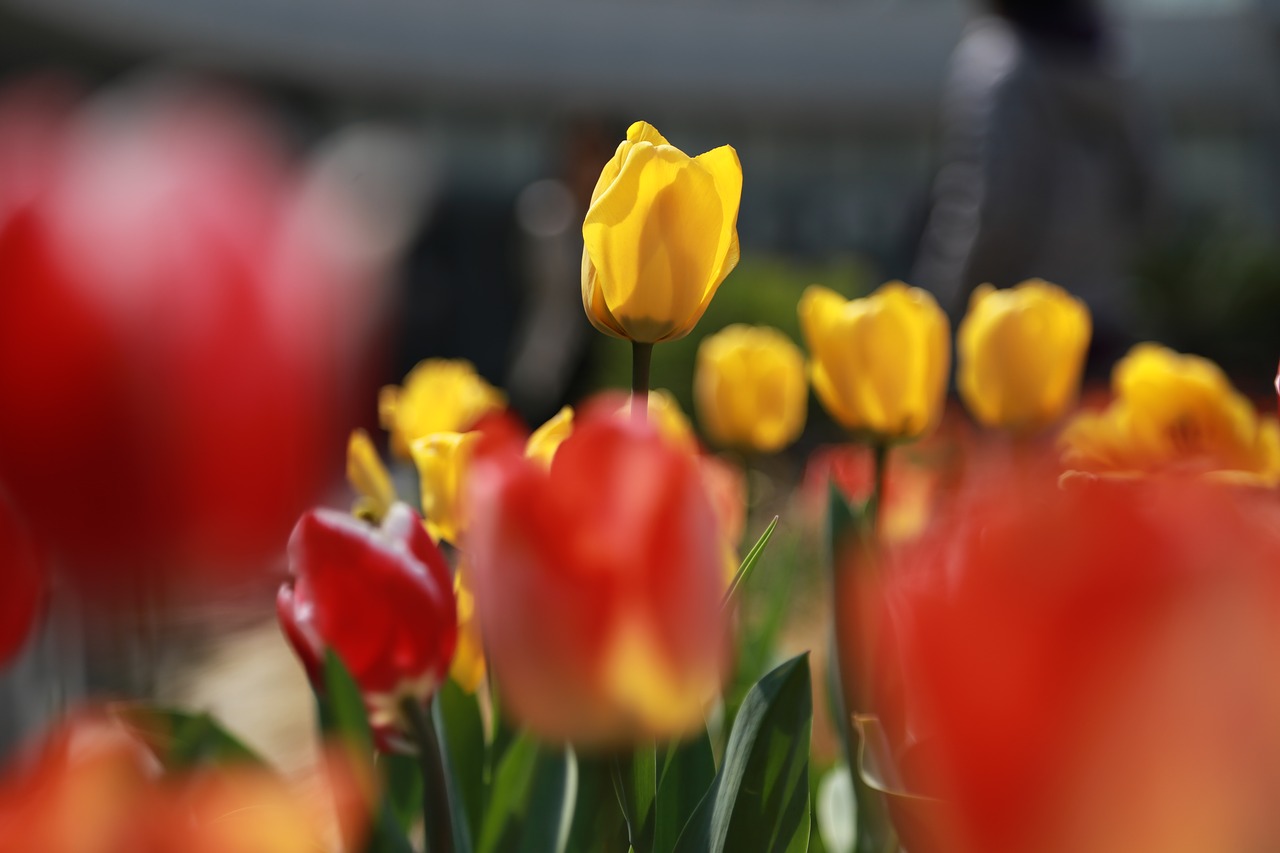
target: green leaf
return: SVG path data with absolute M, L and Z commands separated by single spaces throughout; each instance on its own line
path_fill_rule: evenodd
M 673 853 L 680 834 L 691 818 L 698 804 L 714 782 L 716 772 L 712 743 L 708 733 L 704 727 L 699 734 L 682 742 L 668 744 L 661 752 L 654 829 L 653 850 L 657 853 Z
M 433 709 L 449 791 L 450 808 L 454 830 L 455 846 L 458 853 L 470 853 L 480 834 L 485 805 L 485 774 L 486 752 L 484 723 L 476 696 L 465 692 L 450 678 L 439 691 Z
M 812 718 L 812 703 L 808 653 L 789 660 L 765 676 L 747 695 L 731 733 L 724 760 L 712 786 L 698 806 L 676 845 L 677 853 L 756 853 L 803 853 L 807 850 L 810 830 L 809 747 Z
M 564 853 L 573 821 L 573 809 L 577 792 L 577 764 L 574 755 L 566 749 L 541 748 L 529 735 L 519 735 L 508 747 L 494 775 L 488 809 L 484 819 L 478 847 L 479 853 Z
M 566 849 L 571 853 L 606 853 L 628 850 L 628 829 L 617 799 L 613 777 L 613 761 L 606 757 L 577 756 L 578 776 L 577 794 L 571 831 Z
M 407 834 L 422 816 L 424 785 L 418 761 L 414 756 L 387 753 L 378 755 L 377 762 L 385 794 L 392 812 L 401 827 Z
M 324 669 L 324 693 L 317 696 L 321 728 L 326 736 L 343 742 L 354 761 L 373 762 L 374 742 L 363 699 L 357 683 L 336 653 L 330 649 L 325 652 Z M 414 853 L 390 799 L 384 795 L 373 807 L 374 818 L 371 823 L 365 849 L 366 853 Z
M 614 786 L 628 829 L 628 836 L 631 848 L 637 853 L 651 853 L 653 846 L 656 801 L 658 785 L 657 750 L 652 743 L 637 748 L 630 756 L 615 757 L 612 764 Z
M 265 765 L 264 761 L 207 713 L 193 713 L 164 708 L 154 708 L 141 704 L 123 703 L 112 707 L 111 713 L 149 747 L 166 770 L 171 772 L 202 766 L 232 764 Z
M 758 561 L 764 549 L 775 530 L 780 518 L 776 515 L 741 563 L 723 599 L 723 605 L 727 606 L 732 601 L 734 594 Z

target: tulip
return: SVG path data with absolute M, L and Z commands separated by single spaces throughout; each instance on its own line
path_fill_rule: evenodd
M 676 737 L 703 725 L 703 709 L 719 687 L 727 655 L 722 536 L 693 455 L 667 441 L 651 423 L 616 417 L 610 402 L 581 414 L 572 434 L 561 445 L 549 470 L 517 451 L 478 453 L 469 498 L 468 556 L 490 664 L 507 708 L 518 721 L 545 739 L 614 746 L 638 739 Z
M 974 291 L 969 309 L 958 330 L 958 389 L 974 417 L 983 425 L 1025 431 L 1039 430 L 1063 416 L 1077 396 L 1091 332 L 1091 320 L 1087 306 L 1061 288 L 1036 279 L 1002 291 L 985 284 Z
M 507 404 L 504 395 L 481 377 L 470 362 L 463 360 L 427 359 L 417 364 L 405 378 L 403 386 L 386 386 L 380 392 L 378 402 L 380 422 L 391 434 L 391 449 L 400 458 L 410 458 L 414 442 L 436 433 L 468 432 L 487 414 L 501 410 Z
M 399 747 L 398 732 L 404 729 L 400 706 L 406 698 L 425 703 L 447 675 L 457 639 L 457 614 L 448 564 L 414 512 L 406 504 L 394 504 L 378 529 L 344 514 L 324 509 L 307 511 L 299 521 L 288 544 L 291 579 L 280 588 L 276 603 L 282 629 L 314 682 L 320 684 L 324 651 L 331 648 L 342 660 L 361 689 L 370 712 L 370 721 L 386 743 Z
M 419 474 L 422 508 L 427 528 L 433 538 L 458 545 L 465 530 L 463 495 L 474 449 L 481 436 L 479 432 L 457 433 L 435 433 L 411 444 L 411 453 Z
M 1280 483 L 1280 426 L 1274 417 L 1259 417 L 1248 399 L 1238 392 L 1218 366 L 1204 358 L 1180 354 L 1152 343 L 1136 345 L 1114 368 L 1112 378 L 1114 400 L 1102 413 L 1081 413 L 1068 424 L 1060 438 L 1067 464 L 1089 472 L 1130 476 L 1175 468 L 1197 470 L 1222 478 L 1265 485 Z
M 380 272 L 359 237 L 334 187 L 292 168 L 261 119 L 226 97 L 183 86 L 121 93 L 82 106 L 66 91 L 34 84 L 0 93 L 0 480 L 39 538 L 96 600 L 133 595 L 134 581 L 164 574 L 172 591 L 175 571 L 204 585 L 273 563 L 297 515 L 332 485 L 345 432 L 342 412 L 363 358 L 359 329 L 370 324 L 365 299 Z
M 599 331 L 644 345 L 683 338 L 700 319 L 722 281 L 738 263 L 739 251 L 736 226 L 742 186 L 742 172 L 735 150 L 726 145 L 692 158 L 671 145 L 649 124 L 636 121 L 599 177 L 583 224 L 582 295 L 587 316 Z
M 367 432 L 362 429 L 354 430 L 349 438 L 347 457 L 347 480 L 358 496 L 352 514 L 374 524 L 379 524 L 397 498 L 396 491 L 389 472 L 379 456 Z
M 0 567 L 5 585 L 3 597 L 0 601 L 0 668 L 16 656 L 23 648 L 42 611 L 47 590 L 47 572 L 42 555 L 11 501 L 0 490 Z
M 1280 774 L 1280 682 L 1274 666 L 1280 647 L 1280 592 L 1274 567 L 1280 564 L 1280 539 L 1259 493 L 1188 478 L 1124 482 L 1084 481 L 1065 487 L 1016 475 L 988 480 L 942 516 L 944 521 L 916 545 L 894 552 L 878 574 L 887 584 L 880 618 L 891 627 L 879 632 L 879 708 L 908 791 L 937 797 L 948 820 L 934 828 L 935 843 L 915 845 L 924 853 L 1023 853 L 1027 851 L 1237 850 L 1274 847 L 1279 827 L 1265 780 Z M 915 803 L 891 797 L 891 809 L 904 821 Z
M 462 562 L 454 576 L 454 591 L 458 616 L 458 642 L 450 673 L 451 678 L 468 693 L 474 693 L 483 681 L 487 669 L 484 654 L 483 639 L 473 593 L 469 579 L 470 572 Z
M 574 413 L 571 406 L 564 406 L 558 413 L 531 434 L 527 440 L 525 452 L 526 456 L 537 461 L 549 469 L 556 452 L 565 439 L 572 433 Z
M 807 406 L 807 383 L 803 354 L 789 339 L 775 328 L 731 325 L 707 338 L 700 345 L 697 356 L 694 389 L 699 418 L 709 437 L 719 444 L 748 451 L 774 453 L 793 442 L 803 429 Z
M 865 298 L 847 300 L 827 288 L 811 285 L 803 295 L 798 308 L 802 329 L 810 354 L 810 368 L 814 391 L 830 415 L 845 428 L 874 435 L 879 442 L 918 438 L 933 428 L 940 416 L 944 401 L 949 365 L 949 330 L 946 316 L 929 293 L 892 281 Z

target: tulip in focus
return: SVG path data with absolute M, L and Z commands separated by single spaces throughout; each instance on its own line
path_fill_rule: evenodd
M 597 330 L 645 345 L 685 337 L 700 319 L 722 281 L 738 263 L 739 249 L 736 225 L 742 188 L 742 170 L 733 147 L 723 146 L 692 158 L 673 146 L 649 124 L 636 121 L 600 175 L 583 224 L 582 295 L 586 314 Z
M 864 298 L 847 300 L 829 289 L 815 285 L 807 289 L 798 306 L 801 325 L 810 355 L 811 377 L 815 393 L 828 413 L 847 430 L 874 435 L 879 442 L 919 438 L 937 425 L 944 402 L 950 361 L 950 336 L 947 318 L 928 292 L 891 281 Z
M 419 517 L 405 504 L 396 503 L 376 529 L 346 514 L 322 509 L 308 511 L 299 521 L 288 544 L 291 577 L 278 592 L 277 609 L 283 632 L 304 665 L 313 684 L 321 684 L 324 650 L 333 649 L 349 670 L 364 694 L 371 722 L 386 743 L 398 746 L 397 732 L 402 729 L 400 704 L 408 699 L 425 703 L 447 676 L 457 640 L 458 618 L 448 563 L 428 535 Z
M 397 456 L 407 459 L 411 457 L 413 443 L 435 433 L 468 432 L 486 415 L 502 409 L 506 403 L 504 395 L 480 376 L 471 363 L 464 360 L 428 359 L 417 364 L 406 376 L 402 386 L 386 386 L 380 392 L 378 402 L 380 420 L 383 428 L 390 432 L 392 450 Z
M 545 739 L 617 746 L 637 739 L 675 737 L 702 725 L 704 708 L 718 690 L 727 660 L 727 623 L 721 604 L 725 589 L 723 539 L 694 456 L 667 441 L 651 423 L 615 416 L 611 400 L 580 414 L 572 434 L 560 446 L 550 470 L 523 456 L 518 447 L 478 452 L 468 504 L 471 515 L 467 552 L 491 667 L 504 700 L 514 717 Z
M 803 355 L 791 340 L 776 329 L 736 324 L 705 338 L 698 351 L 694 387 L 699 419 L 711 440 L 721 445 L 758 453 L 774 453 L 784 448 L 798 437 L 804 426 L 808 400 L 808 386 Z
M 1280 642 L 1280 538 L 1259 493 L 1201 480 L 1077 481 L 1065 486 L 1015 475 L 979 485 L 920 543 L 892 552 L 880 575 L 888 580 L 879 649 L 878 705 L 907 791 L 938 798 L 931 802 L 891 796 L 890 808 L 913 853 L 1121 853 L 1125 851 L 1232 851 L 1278 849 L 1280 827 L 1271 793 L 1280 772 L 1280 682 L 1275 668 Z
M 975 289 L 957 334 L 957 384 L 964 402 L 976 419 L 984 425 L 1028 432 L 1043 428 L 1063 416 L 1076 399 L 1091 334 L 1091 319 L 1087 306 L 1061 288 L 1037 279 L 1000 291 L 986 284 Z
M 1138 344 L 1115 366 L 1112 376 L 1113 401 L 1103 413 L 1080 413 L 1066 426 L 1060 438 L 1066 464 L 1088 472 L 1129 476 L 1173 469 L 1197 471 L 1240 482 L 1273 485 L 1280 480 L 1280 426 L 1274 417 L 1260 417 L 1249 400 L 1237 391 L 1220 368 L 1207 359 L 1177 353 L 1156 344 Z

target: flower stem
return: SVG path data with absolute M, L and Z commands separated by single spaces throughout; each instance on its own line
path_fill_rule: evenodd
M 429 709 L 416 699 L 408 697 L 401 705 L 403 714 L 409 725 L 412 737 L 417 749 L 424 790 L 423 809 L 425 848 L 426 853 L 453 853 L 454 847 L 450 808 L 444 769 L 437 736 Z
M 650 377 L 650 369 L 653 344 L 633 341 L 632 348 L 632 394 L 631 409 L 633 418 L 642 421 L 647 420 L 648 401 Z
M 869 498 L 866 511 L 868 526 L 872 547 L 877 544 L 881 522 L 890 445 L 884 441 L 877 441 L 871 445 L 873 457 L 873 489 Z

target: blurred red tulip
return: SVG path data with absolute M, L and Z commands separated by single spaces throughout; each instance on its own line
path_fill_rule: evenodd
M 471 528 L 465 541 L 486 648 L 505 703 L 515 717 L 546 739 L 615 744 L 634 738 L 675 736 L 703 723 L 703 708 L 718 689 L 726 660 L 727 618 L 720 605 L 725 591 L 723 540 L 694 455 L 662 436 L 654 423 L 615 417 L 608 401 L 587 408 L 557 452 L 549 469 L 523 456 L 521 444 L 477 450 L 469 502 Z
M 260 767 L 231 765 L 164 774 L 156 758 L 119 723 L 103 715 L 83 713 L 66 720 L 0 778 L 0 853 L 275 853 L 308 853 L 351 848 L 337 845 L 340 825 L 354 837 L 367 826 L 368 780 L 339 750 L 330 750 L 323 757 L 318 773 L 301 786 L 289 784 Z
M 0 601 L 0 666 L 4 665 L 22 649 L 42 610 L 47 588 L 47 576 L 41 553 L 25 528 L 16 508 L 0 489 L 0 578 L 5 586 Z
M 321 684 L 323 653 L 331 648 L 345 664 L 363 691 L 372 723 L 388 746 L 400 746 L 396 733 L 403 729 L 399 703 L 411 698 L 426 702 L 448 674 L 457 639 L 457 615 L 449 564 L 426 532 L 420 518 L 404 503 L 394 504 L 378 529 L 347 514 L 325 509 L 309 511 L 300 518 L 289 543 L 290 566 L 293 578 L 281 587 L 276 603 L 282 629 L 316 685 Z
M 293 520 L 338 475 L 345 430 L 341 411 L 359 360 L 351 328 L 368 312 L 355 301 L 375 270 L 354 260 L 351 243 L 332 237 L 346 211 L 288 167 L 279 145 L 256 118 L 230 98 L 178 86 L 119 92 L 82 105 L 55 84 L 34 83 L 0 94 L 0 476 L 40 538 L 100 594 L 125 590 L 123 574 L 248 568 L 278 553 Z
M 904 762 L 907 787 L 949 802 L 955 822 L 918 853 L 1020 853 L 1143 850 L 1232 851 L 1276 849 L 1280 834 L 1271 796 L 1280 780 L 1280 593 L 1280 538 L 1273 519 L 1259 516 L 1259 493 L 1233 492 L 1228 487 L 1166 480 L 1126 483 L 1073 481 L 1060 488 L 1015 474 L 981 486 L 918 544 L 898 550 L 882 567 L 887 584 L 877 697 L 903 697 L 877 706 Z M 897 820 L 910 821 L 911 801 L 895 802 Z

